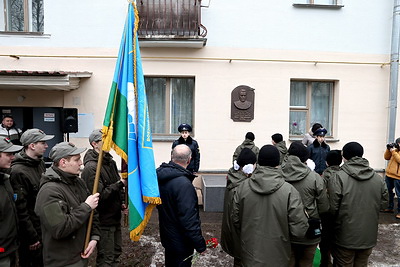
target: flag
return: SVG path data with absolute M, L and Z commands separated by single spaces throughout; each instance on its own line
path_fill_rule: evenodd
M 137 30 L 139 19 L 135 3 L 131 2 L 128 9 L 128 13 L 124 29 L 114 75 L 103 124 L 103 150 L 108 151 L 112 148 L 127 164 L 127 172 L 123 172 L 122 176 L 128 178 L 129 222 L 130 238 L 135 241 L 139 240 L 151 215 L 153 209 L 157 204 L 161 204 L 155 166 L 147 101 L 142 67 L 137 35 Z

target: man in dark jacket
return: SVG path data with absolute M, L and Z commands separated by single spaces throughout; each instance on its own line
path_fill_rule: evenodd
M 295 237 L 300 238 L 304 236 L 308 227 L 307 219 L 299 192 L 291 185 L 284 180 L 279 166 L 279 152 L 275 146 L 267 145 L 261 148 L 258 160 L 258 165 L 251 177 L 243 181 L 239 186 L 234 197 L 232 221 L 240 235 L 241 259 L 243 266 L 248 267 L 281 266 L 289 266 L 291 246 L 291 237 Z
M 303 202 L 304 208 L 309 217 L 310 226 L 305 237 L 302 238 L 292 237 L 292 253 L 290 266 L 312 266 L 314 256 L 316 248 L 320 240 L 321 231 L 320 224 L 320 214 L 329 212 L 329 203 L 323 179 L 316 172 L 312 171 L 305 163 L 308 158 L 308 152 L 306 147 L 300 142 L 293 142 L 288 149 L 288 154 L 281 166 L 284 178 L 287 182 L 294 186 L 300 194 Z
M 0 195 L 1 199 L 0 204 L 0 223 L 1 221 L 0 230 L 0 266 L 12 267 L 16 266 L 16 252 L 18 248 L 18 226 L 17 211 L 14 202 L 15 200 L 13 190 L 9 180 L 9 175 L 1 170 L 10 168 L 12 160 L 14 159 L 14 154 L 22 149 L 22 146 L 14 145 L 8 138 L 0 137 Z
M 334 266 L 367 266 L 369 256 L 377 242 L 379 211 L 387 205 L 388 193 L 383 179 L 370 167 L 367 159 L 362 158 L 364 150 L 362 146 L 356 142 L 350 142 L 343 147 L 342 152 L 344 163 L 341 168 L 334 176 L 329 179 L 328 185 L 330 205 L 330 210 L 334 217 L 334 246 L 332 252 L 334 260 Z
M 157 170 L 157 174 L 162 204 L 157 206 L 159 214 L 159 223 L 161 243 L 165 249 L 165 267 L 182 267 L 191 266 L 191 258 L 187 259 L 195 250 L 200 253 L 206 250 L 206 246 L 205 241 L 202 235 L 198 206 L 198 198 L 192 183 L 195 176 L 189 171 L 186 168 L 190 161 L 191 157 L 191 151 L 189 147 L 185 145 L 177 145 L 173 150 L 171 156 L 171 161 L 168 163 L 163 163 Z
M 118 266 L 120 256 L 122 252 L 121 219 L 121 211 L 126 209 L 124 202 L 124 187 L 127 183 L 127 180 L 120 177 L 116 164 L 111 155 L 107 152 L 103 152 L 103 156 L 98 187 L 98 191 L 100 194 L 99 204 L 97 210 L 99 214 L 101 237 L 102 237 L 98 244 L 98 251 L 96 259 L 96 266 Z M 91 192 L 94 184 L 99 155 L 102 145 L 102 131 L 99 129 L 93 131 L 89 137 L 89 142 L 93 149 L 89 149 L 85 155 L 84 160 L 84 169 L 81 176 L 86 183 Z
M 59 267 L 71 266 L 78 267 L 83 267 L 87 265 L 87 259 L 93 252 L 100 237 L 100 232 L 98 226 L 98 215 L 95 213 L 91 230 L 90 241 L 85 249 L 85 239 L 89 218 L 92 211 L 97 207 L 99 199 L 99 193 L 91 195 L 88 190 L 84 181 L 79 177 L 80 169 L 82 162 L 80 154 L 86 150 L 85 148 L 78 148 L 73 144 L 69 142 L 61 142 L 54 146 L 49 153 L 49 158 L 53 161 L 53 165 L 43 174 L 35 207 L 35 212 L 39 216 L 41 223 L 43 246 L 44 266 Z
M 327 168 L 326 163 L 326 157 L 330 149 L 329 145 L 325 142 L 325 136 L 327 132 L 328 131 L 324 128 L 319 128 L 321 129 L 316 130 L 314 134 L 316 137 L 312 144 L 307 147 L 307 148 L 309 152 L 309 157 L 314 161 L 315 165 L 315 170 L 318 174 L 322 175 L 323 171 Z
M 47 135 L 41 130 L 35 128 L 25 131 L 21 136 L 20 140 L 24 148 L 21 152 L 17 154 L 11 165 L 11 172 L 10 177 L 16 198 L 16 204 L 19 220 L 19 239 L 20 243 L 19 252 L 19 266 L 23 267 L 34 266 L 43 266 L 43 261 L 40 222 L 39 217 L 35 214 L 34 209 L 39 188 L 41 176 L 46 171 L 43 155 L 48 147 L 46 141 L 51 140 L 55 135 Z
M 199 169 L 200 161 L 200 153 L 199 146 L 196 140 L 193 139 L 190 135 L 191 131 L 192 133 L 192 127 L 188 124 L 184 123 L 180 125 L 179 124 L 178 130 L 182 136 L 178 138 L 178 139 L 174 141 L 172 145 L 172 149 L 174 149 L 177 145 L 181 144 L 185 144 L 186 145 L 190 148 L 191 152 L 191 160 L 187 167 L 188 170 L 193 173 L 197 173 Z

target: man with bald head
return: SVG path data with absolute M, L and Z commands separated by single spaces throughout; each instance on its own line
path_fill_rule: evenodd
M 172 267 L 178 266 L 183 267 L 191 267 L 191 258 L 187 259 L 195 250 L 200 253 L 206 250 L 206 245 L 202 234 L 199 214 L 197 194 L 192 184 L 195 175 L 186 168 L 190 162 L 191 158 L 191 150 L 187 145 L 181 144 L 173 148 L 171 155 L 171 162 L 162 164 L 157 170 L 157 174 L 160 193 L 162 204 L 157 206 L 159 214 L 159 223 L 161 243 L 165 249 L 165 267 Z

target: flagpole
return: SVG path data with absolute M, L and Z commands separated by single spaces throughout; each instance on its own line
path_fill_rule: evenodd
M 93 194 L 97 193 L 98 189 L 98 185 L 99 181 L 103 158 L 103 150 L 101 149 L 100 148 L 98 160 L 95 177 L 92 194 Z M 88 246 L 89 242 L 90 242 L 91 230 L 93 222 L 94 210 L 92 210 L 90 216 L 87 229 L 85 243 L 84 248 L 84 252 Z

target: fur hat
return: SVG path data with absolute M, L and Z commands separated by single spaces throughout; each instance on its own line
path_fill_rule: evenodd
M 299 141 L 296 141 L 291 144 L 288 150 L 288 154 L 291 155 L 297 156 L 301 161 L 302 162 L 306 162 L 309 157 L 309 152 L 305 146 Z
M 314 133 L 313 131 L 314 135 L 315 136 L 325 136 L 327 132 L 328 131 L 324 128 L 321 128 L 317 129 Z
M 364 153 L 363 147 L 357 142 L 348 142 L 342 149 L 342 154 L 344 159 L 349 160 L 352 158 L 356 156 L 361 157 L 363 156 L 363 151 Z
M 254 141 L 255 137 L 254 133 L 250 132 L 247 132 L 245 136 L 245 139 L 250 139 L 248 140 Z
M 326 157 L 326 161 L 329 167 L 330 166 L 339 166 L 342 162 L 342 158 L 341 151 L 339 150 L 332 150 L 328 152 Z
M 265 145 L 260 149 L 258 159 L 258 164 L 262 166 L 266 166 L 275 167 L 279 165 L 280 158 L 280 154 L 278 150 L 275 146 L 271 145 Z
M 248 148 L 243 148 L 237 159 L 237 164 L 241 167 L 242 167 L 248 164 L 255 164 L 257 160 L 255 153 L 250 149 Z
M 274 134 L 271 136 L 272 140 L 276 143 L 278 143 L 282 141 L 283 141 L 283 137 L 282 134 L 278 133 L 277 133 L 275 134 Z

